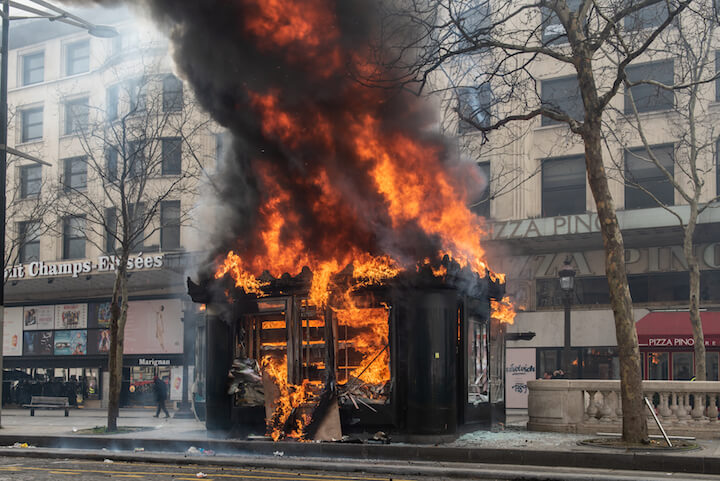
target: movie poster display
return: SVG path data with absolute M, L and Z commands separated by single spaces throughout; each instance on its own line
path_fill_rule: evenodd
M 108 353 L 110 350 L 110 329 L 103 329 L 98 331 L 97 332 L 97 353 Z
M 89 309 L 88 327 L 95 328 L 110 328 L 110 302 L 91 303 Z
M 22 307 L 15 307 L 13 308 L 5 308 L 4 312 L 3 347 L 2 356 L 22 356 L 23 332 L 23 311 Z
M 32 306 L 24 307 L 23 312 L 24 330 L 51 330 L 54 328 L 55 310 L 55 306 L 51 305 L 46 305 L 42 306 Z
M 127 319 L 125 330 L 125 354 L 133 354 L 183 353 L 183 335 L 182 308 L 180 299 L 165 299 L 161 300 L 130 301 L 128 306 Z
M 25 355 L 47 355 L 45 356 L 53 355 L 54 351 L 53 340 L 53 331 L 24 331 L 24 337 L 23 350 Z
M 66 304 L 64 305 L 57 305 L 55 315 L 55 329 L 83 329 L 87 328 L 87 304 Z
M 170 392 L 170 400 L 177 401 L 182 400 L 183 373 L 183 369 L 181 366 L 171 368 L 170 385 L 169 384 Z
M 87 352 L 87 330 L 65 330 L 63 331 L 55 331 L 54 340 L 54 355 L 85 355 Z

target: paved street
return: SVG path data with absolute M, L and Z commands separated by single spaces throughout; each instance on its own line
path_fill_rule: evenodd
M 264 469 L 206 465 L 202 466 L 135 462 L 106 462 L 77 459 L 49 459 L 29 457 L 0 457 L 0 481 L 85 481 L 107 479 L 137 479 L 149 481 L 203 480 L 254 481 L 258 480 L 275 481 L 289 480 L 300 481 L 439 481 L 480 479 L 487 480 L 531 480 L 634 481 L 666 479 L 679 480 L 718 480 L 716 476 L 667 473 L 632 472 L 613 470 L 558 468 L 525 468 L 513 466 L 475 466 L 476 475 L 470 476 L 453 473 L 447 477 L 438 473 L 425 476 L 386 475 L 362 473 L 329 471 L 284 469 Z M 438 465 L 437 470 L 441 471 L 442 467 Z
M 718 473 L 719 440 L 700 440 L 698 450 L 648 454 L 633 454 L 578 445 L 577 441 L 588 436 L 557 433 L 528 432 L 519 427 L 524 423 L 517 419 L 509 429 L 499 432 L 480 430 L 470 432 L 443 446 L 417 445 L 395 442 L 387 446 L 326 444 L 283 442 L 275 444 L 261 441 L 246 442 L 224 438 L 220 433 L 206 432 L 203 424 L 193 419 L 155 419 L 151 410 L 129 409 L 121 411 L 120 426 L 145 427 L 142 431 L 100 436 L 82 434 L 83 429 L 104 425 L 106 413 L 101 409 L 72 410 L 68 418 L 53 412 L 40 412 L 32 418 L 27 410 L 3 409 L 0 450 L 0 480 L 68 480 L 79 481 L 112 478 L 158 480 L 196 479 L 199 472 L 207 474 L 207 479 L 380 481 L 385 480 L 439 481 L 453 479 L 607 481 L 627 481 L 667 479 L 718 480 L 717 476 L 681 473 L 677 471 L 693 470 L 698 473 Z M 215 450 L 217 455 L 186 454 L 190 446 Z M 607 465 L 637 470 L 604 469 Z M 30 447 L 11 447 L 26 442 Z
M 340 475 L 336 473 L 313 471 L 283 470 L 272 470 L 247 468 L 162 464 L 115 462 L 111 463 L 70 459 L 60 460 L 50 460 L 34 458 L 26 458 L 0 457 L 0 481 L 51 480 L 61 480 L 65 479 L 79 481 L 114 478 L 125 479 L 139 479 L 151 481 L 180 480 L 227 480 L 242 481 L 249 480 L 344 481 L 403 481 L 396 477 L 391 478 L 374 475 Z M 422 478 L 403 478 L 409 481 Z

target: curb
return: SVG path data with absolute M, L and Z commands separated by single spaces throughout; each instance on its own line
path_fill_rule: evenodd
M 327 459 L 336 462 L 339 457 L 354 463 L 372 461 L 358 465 L 365 471 L 377 462 L 408 463 L 406 467 L 420 463 L 444 463 L 472 466 L 474 473 L 481 465 L 503 465 L 557 468 L 587 468 L 623 470 L 705 474 L 720 474 L 720 458 L 693 454 L 670 455 L 663 453 L 584 451 L 555 451 L 545 450 L 396 445 L 345 444 L 323 443 L 276 443 L 265 441 L 216 440 L 137 439 L 102 436 L 30 436 L 0 435 L 0 445 L 7 446 L 24 441 L 37 449 L 0 448 L 3 455 L 47 455 L 49 447 L 60 457 L 76 457 L 80 454 L 89 459 L 111 459 L 156 462 L 155 458 L 163 459 L 185 459 L 187 463 L 217 464 L 224 459 L 235 465 L 241 461 L 247 465 L 259 466 L 264 465 L 276 467 L 280 463 L 315 463 L 308 469 L 327 469 Z M 181 455 L 191 446 L 214 450 L 219 456 L 210 457 Z M 152 453 L 133 453 L 134 448 L 142 448 Z M 283 451 L 283 458 L 273 456 L 274 451 Z

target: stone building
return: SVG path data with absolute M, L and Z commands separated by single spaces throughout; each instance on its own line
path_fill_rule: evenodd
M 109 302 L 114 282 L 113 263 L 118 245 L 108 230 L 117 226 L 113 213 L 118 207 L 102 195 L 103 182 L 118 174 L 124 160 L 100 137 L 129 117 L 132 125 L 157 123 L 160 127 L 132 154 L 145 163 L 153 156 L 158 159 L 157 175 L 147 180 L 148 186 L 177 182 L 191 168 L 204 175 L 212 175 L 220 148 L 220 131 L 196 105 L 191 93 L 174 73 L 166 39 L 147 21 L 133 17 L 126 9 L 92 9 L 74 11 L 95 24 L 112 25 L 120 34 L 112 38 L 97 38 L 73 26 L 45 20 L 12 21 L 9 37 L 9 145 L 47 163 L 41 164 L 13 155 L 8 156 L 7 183 L 8 201 L 4 344 L 4 402 L 23 403 L 30 394 L 56 395 L 70 384 L 76 389 L 78 402 L 99 406 L 106 400 L 108 387 L 107 354 L 109 347 Z M 135 243 L 130 260 L 128 323 L 126 329 L 122 405 L 152 403 L 151 384 L 155 374 L 170 380 L 172 399 L 181 400 L 183 387 L 189 390 L 193 380 L 196 308 L 185 295 L 185 270 L 199 242 L 190 224 L 201 187 L 201 175 L 194 176 L 162 199 L 147 199 L 159 202 L 153 218 Z M 60 203 L 71 191 L 95 200 L 98 210 L 104 209 L 104 229 L 91 221 L 87 209 L 66 216 L 47 204 Z M 131 208 L 136 212 L 148 212 L 141 202 Z M 127 145 L 138 145 L 130 136 Z

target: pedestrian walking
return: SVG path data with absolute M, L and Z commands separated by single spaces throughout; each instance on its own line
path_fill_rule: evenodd
M 167 410 L 165 405 L 165 401 L 167 396 L 167 389 L 164 381 L 155 376 L 154 379 L 154 387 L 155 399 L 157 403 L 157 408 L 156 413 L 153 417 L 158 417 L 161 410 L 165 412 L 165 417 L 168 418 L 169 414 Z

